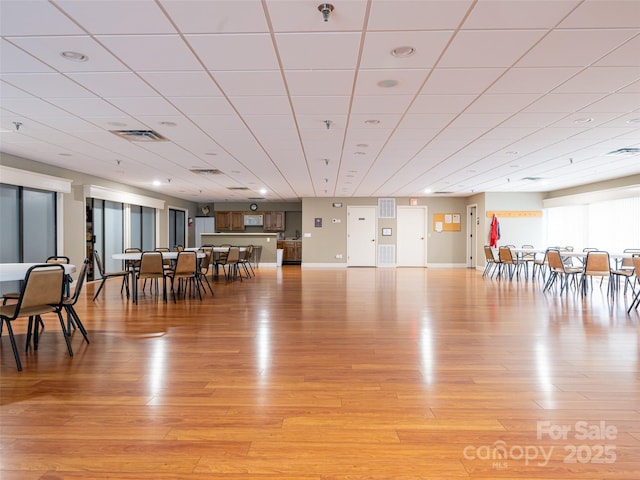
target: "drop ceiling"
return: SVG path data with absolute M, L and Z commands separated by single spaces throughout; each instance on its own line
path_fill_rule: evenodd
M 306 197 L 412 197 L 438 194 L 468 196 L 478 192 L 543 192 L 640 173 L 640 111 L 640 0 L 589 0 L 476 0 L 333 0 L 334 9 L 326 23 L 314 0 L 202 0 L 57 1 L 0 0 L 1 51 L 0 60 L 1 151 L 196 202 L 237 201 L 263 197 L 266 201 L 291 201 Z M 122 131 L 156 132 L 161 138 L 157 141 L 112 133 Z M 412 46 L 411 56 L 393 56 L 393 49 Z M 623 148 L 625 154 L 607 155 Z

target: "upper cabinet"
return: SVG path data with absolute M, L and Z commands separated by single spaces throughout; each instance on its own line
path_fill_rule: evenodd
M 218 231 L 245 231 L 244 222 L 244 213 L 240 211 L 219 211 L 215 213 L 215 226 Z
M 285 211 L 279 211 L 277 212 L 264 212 L 263 225 L 263 230 L 266 232 L 277 232 L 285 230 Z

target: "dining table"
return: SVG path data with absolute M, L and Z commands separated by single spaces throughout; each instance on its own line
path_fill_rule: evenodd
M 0 263 L 0 282 L 17 281 L 24 280 L 27 272 L 31 267 L 38 265 L 51 265 L 44 262 L 38 263 Z M 72 264 L 61 264 L 64 268 L 65 272 L 65 276 L 74 273 L 76 270 L 76 266 Z

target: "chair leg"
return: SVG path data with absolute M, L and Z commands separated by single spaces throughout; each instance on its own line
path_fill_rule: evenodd
M 67 346 L 68 352 L 71 357 L 73 356 L 73 352 L 71 346 L 68 335 L 67 336 L 63 317 L 60 311 L 57 312 L 57 313 L 60 323 L 63 335 L 64 338 Z
M 5 320 L 7 326 L 7 330 L 10 340 L 17 368 L 18 371 L 22 371 L 22 367 L 14 335 L 12 327 L 10 321 Z
M 107 278 L 105 277 L 103 277 L 98 289 L 95 294 L 93 298 L 93 301 L 95 301 L 99 295 L 102 289 L 103 288 Z
M 77 313 L 74 308 L 70 305 L 65 305 L 65 309 L 69 317 L 74 319 L 73 321 L 82 334 L 84 339 L 87 344 L 91 343 L 88 338 L 87 332 Z M 70 334 L 70 331 L 67 333 Z

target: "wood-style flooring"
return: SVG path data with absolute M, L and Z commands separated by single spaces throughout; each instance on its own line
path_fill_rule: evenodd
M 259 268 L 255 278 L 214 284 L 215 296 L 165 303 L 146 292 L 136 306 L 120 296 L 120 280 L 110 280 L 96 302 L 90 301 L 98 283 L 88 284 L 77 307 L 92 340 L 85 345 L 79 332 L 72 333 L 73 359 L 68 356 L 56 316 L 47 316 L 38 352 L 24 352 L 26 322 L 14 322 L 24 370 L 17 372 L 5 327 L 0 348 L 0 477 L 4 479 L 83 479 L 370 480 L 533 479 L 640 479 L 640 311 L 625 314 L 631 295 L 610 300 L 598 284 L 585 298 L 575 293 L 542 292 L 541 281 L 487 279 L 470 269 L 372 268 L 283 268 Z

